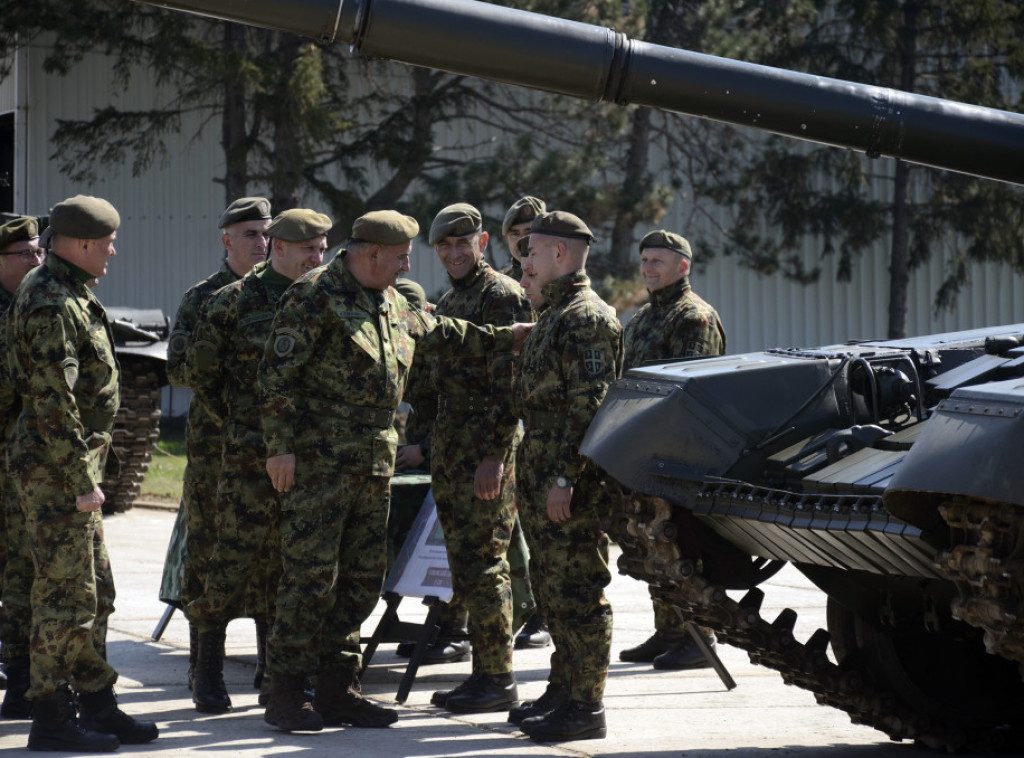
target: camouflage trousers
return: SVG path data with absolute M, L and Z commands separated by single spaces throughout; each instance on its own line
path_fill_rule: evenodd
M 190 408 L 186 436 L 186 448 L 187 462 L 183 477 L 182 493 L 186 522 L 186 540 L 183 579 L 181 589 L 181 602 L 184 609 L 203 592 L 207 566 L 216 543 L 216 498 L 222 451 L 222 432 L 219 424 L 204 410 L 194 402 Z
M 106 661 L 107 621 L 114 609 L 115 587 L 103 534 L 102 518 L 99 513 L 71 513 L 39 521 L 35 503 L 42 503 L 46 507 L 68 497 L 61 486 L 51 486 L 23 477 L 15 487 L 24 512 L 27 533 L 35 570 L 31 593 L 32 617 L 30 652 L 31 685 L 26 697 L 33 699 L 48 695 L 69 684 L 82 693 L 98 692 L 114 684 L 118 673 Z
M 32 618 L 31 601 L 31 592 L 34 576 L 34 569 L 31 550 L 26 530 L 25 517 L 17 498 L 14 485 L 9 480 L 4 482 L 2 496 L 2 510 L 5 521 L 6 562 L 2 576 L 2 608 L 0 612 L 0 639 L 2 643 L 2 661 L 8 662 L 16 658 L 23 658 L 29 656 L 29 643 Z
M 473 645 L 475 663 L 484 674 L 502 674 L 512 672 L 513 610 L 508 553 L 515 517 L 514 464 L 507 456 L 500 495 L 492 500 L 481 500 L 474 496 L 474 476 L 480 460 L 479 446 L 437 443 L 446 437 L 435 428 L 432 482 L 438 517 L 443 531 L 454 591 L 469 615 L 469 629 Z
M 343 474 L 334 461 L 319 460 L 310 467 L 300 457 L 293 489 L 281 498 L 281 576 L 276 602 L 276 613 L 268 645 L 269 665 L 273 671 L 291 675 L 310 675 L 319 670 L 357 670 L 361 664 L 360 628 L 378 603 L 386 568 L 387 523 L 390 501 L 389 477 Z
M 203 593 L 185 608 L 187 616 L 203 632 L 219 631 L 238 615 L 237 609 L 244 604 L 248 615 L 258 619 L 272 619 L 280 572 L 280 547 L 278 495 L 265 469 L 266 456 L 260 431 L 229 424 L 224 436 L 225 440 L 216 500 L 217 526 L 216 540 L 206 569 Z
M 549 681 L 568 690 L 572 699 L 590 703 L 602 700 L 610 659 L 613 611 L 603 592 L 611 579 L 608 561 L 609 540 L 602 527 L 604 516 L 595 476 L 586 474 L 577 482 L 573 493 L 570 519 L 560 523 L 549 520 L 546 510 L 546 500 L 558 463 L 557 458 L 530 451 L 528 438 L 517 468 L 519 509 L 530 550 L 530 574 L 539 607 L 545 610 L 555 650 L 552 654 Z

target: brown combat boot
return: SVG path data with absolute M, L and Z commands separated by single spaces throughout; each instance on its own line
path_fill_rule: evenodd
M 306 677 L 286 674 L 275 671 L 270 680 L 271 690 L 265 716 L 266 722 L 285 732 L 300 731 L 321 731 L 324 725 L 321 715 L 315 711 L 309 701 L 305 691 Z
M 359 685 L 352 670 L 348 669 L 319 672 L 314 697 L 314 708 L 323 718 L 324 724 L 328 726 L 350 725 L 355 727 L 374 728 L 386 727 L 397 721 L 398 715 L 396 710 L 382 707 L 364 698 L 359 691 Z

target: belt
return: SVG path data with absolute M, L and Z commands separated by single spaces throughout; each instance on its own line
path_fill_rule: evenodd
M 491 399 L 483 396 L 461 395 L 438 395 L 438 411 L 444 411 L 474 413 L 484 413 L 492 409 L 495 404 Z
M 78 407 L 79 418 L 84 428 L 94 431 L 103 432 L 108 432 L 112 427 L 114 419 L 116 414 L 108 411 L 102 411 L 87 407 Z
M 395 411 L 382 408 L 377 408 L 346 403 L 341 401 L 334 401 L 308 397 L 304 400 L 306 409 L 312 413 L 347 419 L 363 425 L 383 429 L 391 427 L 394 421 Z
M 532 410 L 527 410 L 524 421 L 527 430 L 547 431 L 552 430 L 560 430 L 564 428 L 565 418 L 565 414 L 561 412 L 548 412 Z

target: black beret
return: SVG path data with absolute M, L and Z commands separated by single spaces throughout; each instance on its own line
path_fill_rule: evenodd
M 639 244 L 639 249 L 641 253 L 647 247 L 655 248 L 665 248 L 691 259 L 692 255 L 691 247 L 686 239 L 679 235 L 665 230 L 655 230 L 645 235 L 641 240 Z
M 327 234 L 333 224 L 330 217 L 310 209 L 290 209 L 277 215 L 265 229 L 265 233 L 268 237 L 289 242 L 298 242 L 315 238 Z
M 243 197 L 232 202 L 223 212 L 218 222 L 218 228 L 224 228 L 230 225 L 245 221 L 271 219 L 271 206 L 268 199 L 261 197 Z
M 535 218 L 531 226 L 531 234 L 542 234 L 561 237 L 581 239 L 591 242 L 595 241 L 595 237 L 587 226 L 579 217 L 564 211 L 553 211 L 539 215 Z
M 427 301 L 425 292 L 421 285 L 412 280 L 404 278 L 399 278 L 396 282 L 394 286 L 409 302 L 413 306 L 422 310 L 426 308 Z
M 0 226 L 0 251 L 14 243 L 33 239 L 39 236 L 39 225 L 37 219 L 30 217 L 22 217 L 10 221 Z
M 504 218 L 502 226 L 502 234 L 506 236 L 513 225 L 533 220 L 539 215 L 546 212 L 546 205 L 544 201 L 532 196 L 524 196 L 515 202 L 508 210 Z
M 120 227 L 120 216 L 112 204 L 104 199 L 92 196 L 76 195 L 57 204 L 50 210 L 47 242 L 54 235 L 60 235 L 78 239 L 100 239 L 110 235 Z
M 363 241 L 385 246 L 403 244 L 415 238 L 419 232 L 418 222 L 413 218 L 392 210 L 370 211 L 357 219 L 353 224 L 351 239 Z
M 520 258 L 526 257 L 528 255 L 530 236 L 528 234 L 519 238 L 516 243 L 517 248 Z
M 482 218 L 480 212 L 472 205 L 465 203 L 457 203 L 444 208 L 437 214 L 430 228 L 428 242 L 435 245 L 447 236 L 463 236 L 482 230 Z

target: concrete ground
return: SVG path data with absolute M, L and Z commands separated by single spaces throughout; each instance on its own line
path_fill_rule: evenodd
M 122 675 L 116 687 L 123 710 L 158 721 L 162 736 L 151 745 L 121 748 L 119 755 L 272 755 L 431 758 L 438 756 L 624 756 L 715 758 L 731 750 L 731 758 L 765 758 L 779 756 L 854 758 L 904 758 L 922 755 L 913 745 L 890 743 L 882 732 L 851 724 L 844 713 L 817 705 L 809 693 L 784 685 L 777 673 L 751 664 L 744 652 L 721 645 L 719 655 L 739 686 L 728 692 L 711 669 L 689 672 L 659 672 L 646 665 L 620 663 L 617 653 L 642 641 L 652 630 L 652 613 L 645 584 L 616 574 L 608 592 L 615 614 L 613 657 L 606 693 L 608 738 L 557 745 L 536 745 L 507 723 L 505 714 L 455 715 L 431 706 L 432 691 L 450 687 L 469 675 L 469 662 L 422 667 L 407 702 L 399 707 L 399 723 L 387 729 L 337 728 L 314 734 L 284 734 L 266 724 L 252 684 L 255 656 L 254 626 L 250 620 L 234 621 L 228 631 L 228 657 L 224 673 L 235 708 L 229 715 L 205 716 L 194 711 L 185 680 L 188 641 L 187 624 L 176 612 L 159 642 L 150 638 L 166 606 L 157 599 L 162 565 L 174 517 L 172 510 L 139 508 L 104 520 L 118 591 L 117 609 L 109 624 L 108 655 Z M 768 618 L 786 606 L 798 611 L 797 639 L 804 640 L 824 621 L 826 599 L 799 574 L 787 568 L 763 586 L 767 596 L 762 612 Z M 375 657 L 364 683 L 364 693 L 392 706 L 405 661 L 394 655 L 394 645 L 384 645 Z M 521 697 L 532 700 L 545 690 L 549 649 L 515 651 L 515 662 Z M 24 750 L 30 722 L 0 720 L 0 752 Z M 401 614 L 404 620 L 422 619 L 426 610 L 417 599 L 405 599 Z M 363 631 L 369 636 L 378 620 L 376 614 Z

